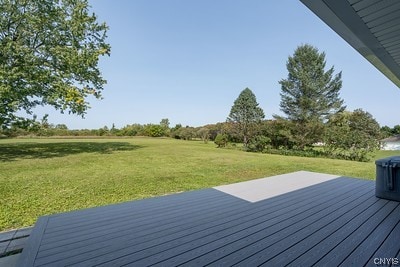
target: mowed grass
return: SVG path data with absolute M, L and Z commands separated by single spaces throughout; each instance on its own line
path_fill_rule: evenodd
M 42 215 L 50 214 L 167 194 L 210 187 L 285 173 L 303 170 L 370 179 L 375 178 L 375 165 L 373 161 L 365 163 L 329 159 L 296 157 L 251 153 L 227 149 L 217 149 L 213 143 L 204 144 L 198 141 L 187 141 L 168 139 L 141 138 L 111 139 L 4 139 L 0 141 L 0 231 L 31 225 Z M 379 158 L 399 154 L 392 151 L 380 151 L 375 157 Z

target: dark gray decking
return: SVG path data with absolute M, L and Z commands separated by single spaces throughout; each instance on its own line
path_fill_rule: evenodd
M 31 231 L 32 231 L 32 227 L 27 227 L 29 228 L 23 228 L 19 229 L 0 233 L 0 259 L 9 254 L 16 254 L 23 249 L 24 246 Z M 1 265 L 1 259 L 0 261 L 0 267 Z
M 228 266 L 232 265 L 249 266 L 261 265 L 272 266 L 310 266 L 314 264 L 325 266 L 374 265 L 373 258 L 400 258 L 400 203 L 376 198 L 374 194 L 375 182 L 350 178 L 340 177 L 314 185 L 252 203 L 214 189 L 208 189 L 72 212 L 42 217 L 38 221 L 20 258 L 18 266 L 94 266 L 145 266 L 149 265 L 170 266 L 182 265 L 191 266 Z

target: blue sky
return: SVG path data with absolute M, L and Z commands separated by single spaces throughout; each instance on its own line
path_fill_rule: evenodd
M 400 123 L 395 109 L 400 99 L 400 90 L 309 10 L 298 0 L 267 1 L 263 0 L 119 0 L 90 0 L 91 4 L 100 21 L 105 21 L 109 25 L 108 40 L 112 47 L 111 56 L 102 58 L 99 64 L 103 75 L 108 82 L 103 93 L 104 100 L 90 99 L 91 107 L 85 119 L 74 115 L 62 115 L 51 109 L 42 109 L 49 115 L 49 121 L 53 123 L 65 123 L 70 129 L 110 127 L 114 123 L 117 128 L 134 123 L 159 123 L 162 118 L 169 118 L 172 127 L 179 122 L 183 125 L 198 126 L 225 121 L 233 102 L 246 86 L 254 92 L 268 119 L 274 114 L 280 114 L 280 86 L 278 81 L 287 77 L 286 60 L 299 45 L 307 43 L 326 53 L 327 67 L 334 66 L 337 73 L 341 69 L 343 84 L 341 95 L 350 111 L 359 107 L 371 113 L 381 125 L 393 126 Z

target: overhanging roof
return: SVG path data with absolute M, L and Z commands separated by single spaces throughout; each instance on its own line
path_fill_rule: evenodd
M 299 0 L 302 2 L 336 32 L 386 76 L 400 88 L 400 0 Z

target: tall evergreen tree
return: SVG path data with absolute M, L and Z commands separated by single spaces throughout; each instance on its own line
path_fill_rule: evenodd
M 341 73 L 334 75 L 334 66 L 325 71 L 326 63 L 324 52 L 320 53 L 317 48 L 307 44 L 298 47 L 294 52 L 293 56 L 289 56 L 286 66 L 288 71 L 288 77 L 279 81 L 281 88 L 281 97 L 280 108 L 286 115 L 288 120 L 295 124 L 298 131 L 294 134 L 297 138 L 298 146 L 301 148 L 308 146 L 317 141 L 321 141 L 323 130 L 322 123 L 327 121 L 330 116 L 345 109 L 344 102 L 339 95 L 340 90 L 342 86 Z
M 313 120 L 325 121 L 330 115 L 344 110 L 343 101 L 338 95 L 342 86 L 341 75 L 341 71 L 333 77 L 334 67 L 332 67 L 325 72 L 326 61 L 324 52 L 320 53 L 317 48 L 307 44 L 298 47 L 295 51 L 293 56 L 289 56 L 286 66 L 288 71 L 288 75 L 287 79 L 283 79 L 279 82 L 281 86 L 281 101 L 280 106 L 282 111 L 286 114 L 288 119 L 294 121 L 300 121 L 309 122 Z
M 239 134 L 242 136 L 244 145 L 247 148 L 249 140 L 250 139 L 254 131 L 256 124 L 262 120 L 265 116 L 263 111 L 258 105 L 255 94 L 248 88 L 245 88 L 234 102 L 229 115 L 226 121 L 233 122 Z

